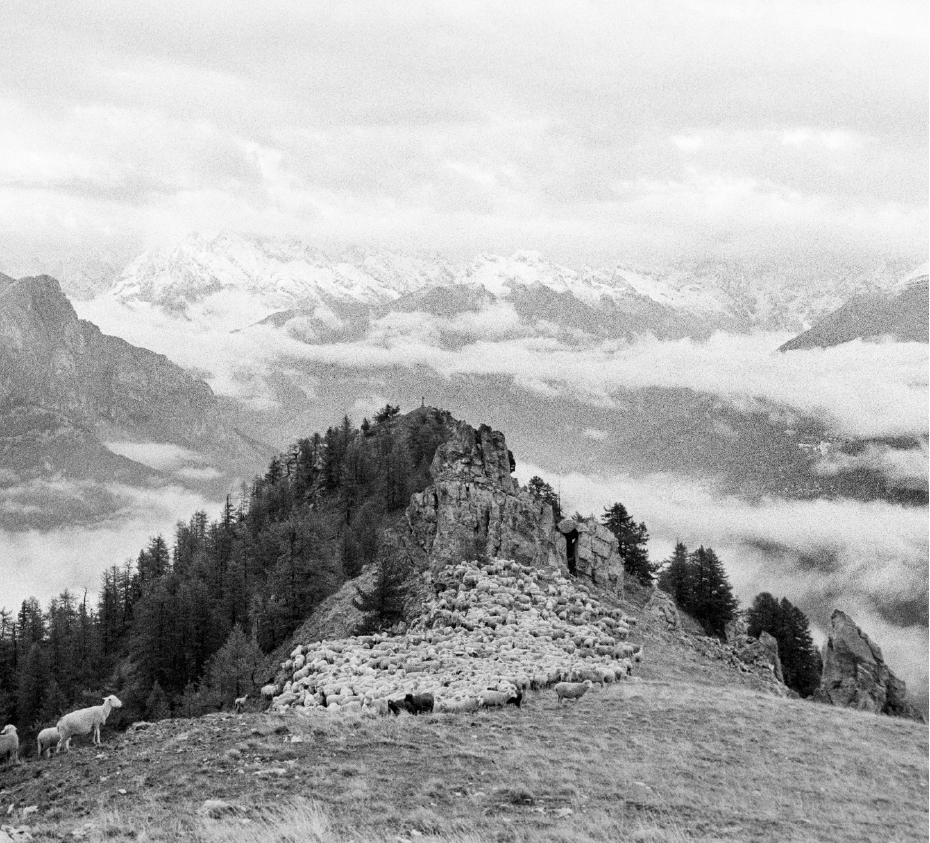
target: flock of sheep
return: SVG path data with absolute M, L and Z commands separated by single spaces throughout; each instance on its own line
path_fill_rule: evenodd
M 122 703 L 115 695 L 106 696 L 101 705 L 89 707 L 65 714 L 58 722 L 56 726 L 42 729 L 37 737 L 38 757 L 50 757 L 52 745 L 56 747 L 56 755 L 63 748 L 70 753 L 71 737 L 93 733 L 92 741 L 94 745 L 101 745 L 100 729 L 107 719 L 112 709 L 121 707 Z M 0 757 L 12 763 L 18 763 L 19 740 L 15 725 L 6 725 L 0 733 Z
M 625 642 L 633 620 L 599 603 L 585 586 L 554 572 L 506 561 L 492 560 L 486 563 L 464 562 L 448 566 L 433 582 L 437 593 L 405 635 L 374 634 L 297 646 L 282 664 L 278 682 L 262 687 L 262 695 L 271 701 L 271 711 L 307 713 L 322 708 L 333 712 L 370 714 L 440 712 L 464 712 L 507 705 L 520 706 L 526 690 L 554 689 L 558 703 L 581 698 L 589 688 L 631 677 L 634 662 L 643 661 L 642 647 Z
M 435 580 L 436 597 L 427 603 L 419 620 L 403 635 L 375 634 L 298 646 L 281 666 L 284 683 L 267 685 L 260 690 L 274 712 L 308 713 L 312 710 L 366 714 L 460 712 L 511 705 L 520 708 L 525 691 L 553 687 L 558 704 L 579 699 L 591 688 L 631 677 L 634 663 L 643 660 L 643 648 L 625 641 L 633 620 L 597 601 L 586 587 L 559 574 L 508 561 L 494 560 L 487 562 L 464 562 L 448 566 Z M 93 733 L 93 745 L 100 745 L 100 729 L 113 709 L 123 704 L 111 694 L 99 705 L 64 714 L 55 727 L 43 729 L 36 738 L 39 758 L 70 749 L 71 737 Z M 15 726 L 7 725 L 0 733 L 0 759 L 18 762 L 19 741 Z M 236 698 L 235 711 L 243 711 L 247 697 Z

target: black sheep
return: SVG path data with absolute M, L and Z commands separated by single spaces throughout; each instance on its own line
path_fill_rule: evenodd
M 508 705 L 513 705 L 518 708 L 522 708 L 521 707 L 523 696 L 523 691 L 518 689 L 515 696 L 511 696 L 506 703 Z
M 432 713 L 434 708 L 434 698 L 431 693 L 413 694 L 408 693 L 404 698 L 404 702 L 408 705 L 409 709 L 414 715 L 425 712 Z

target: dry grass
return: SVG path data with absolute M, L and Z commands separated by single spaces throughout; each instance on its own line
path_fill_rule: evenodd
M 324 714 L 312 717 L 254 715 L 162 723 L 155 730 L 110 739 L 101 760 L 90 747 L 45 762 L 33 761 L 0 773 L 0 811 L 10 803 L 41 807 L 28 821 L 37 839 L 66 839 L 68 832 L 86 827 L 86 840 L 398 841 L 653 841 L 657 843 L 703 840 L 764 841 L 906 841 L 927 839 L 927 726 L 775 697 L 742 688 L 650 681 L 590 693 L 575 706 L 556 707 L 553 692 L 528 695 L 524 708 L 473 714 L 349 720 Z M 213 820 L 198 816 L 197 808 L 209 797 L 241 804 L 241 814 Z

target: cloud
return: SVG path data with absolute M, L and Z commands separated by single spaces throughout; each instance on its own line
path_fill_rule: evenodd
M 157 470 L 171 470 L 188 463 L 199 463 L 203 461 L 203 457 L 195 452 L 171 443 L 145 443 L 113 441 L 103 443 L 112 452 L 148 466 Z
M 927 79 L 926 8 L 906 0 L 883 4 L 881 16 L 866 2 L 775 2 L 748 15 L 737 0 L 685 2 L 661 10 L 627 3 L 577 5 L 569 2 L 360 4 L 335 8 L 286 1 L 269 8 L 197 1 L 158 8 L 156 4 L 101 2 L 78 15 L 64 2 L 11 8 L 3 21 L 10 48 L 0 60 L 0 218 L 5 237 L 1 260 L 7 273 L 26 274 L 59 262 L 75 271 L 90 250 L 124 257 L 206 227 L 316 237 L 321 243 L 414 244 L 458 254 L 540 247 L 560 260 L 705 258 L 739 255 L 770 265 L 803 265 L 814 279 L 841 260 L 869 268 L 878 256 L 924 255 L 927 245 Z
M 863 469 L 880 472 L 897 487 L 927 491 L 928 485 L 928 453 L 926 441 L 917 440 L 917 447 L 904 449 L 870 443 L 862 451 L 852 454 L 831 450 L 814 466 L 818 473 L 829 476 Z
M 655 561 L 668 557 L 677 540 L 693 548 L 701 544 L 714 547 L 724 563 L 737 595 L 745 607 L 761 590 L 787 597 L 809 615 L 820 643 L 824 640 L 833 608 L 843 608 L 882 648 L 890 665 L 919 696 L 927 686 L 928 607 L 928 541 L 926 508 L 896 506 L 881 502 L 841 500 L 792 501 L 772 498 L 755 503 L 717 493 L 712 487 L 678 475 L 627 476 L 569 473 L 557 474 L 537 465 L 519 464 L 516 472 L 523 483 L 536 473 L 560 488 L 565 510 L 599 514 L 616 500 L 624 503 L 635 518 L 648 524 L 650 557 Z
M 147 305 L 124 306 L 106 297 L 77 304 L 79 315 L 131 342 L 164 354 L 181 366 L 201 372 L 216 392 L 269 408 L 275 405 L 275 380 L 290 372 L 310 396 L 314 385 L 298 372 L 302 361 L 354 371 L 424 367 L 445 378 L 461 375 L 509 376 L 520 386 L 546 396 L 567 395 L 600 406 L 612 404 L 614 391 L 651 387 L 688 390 L 717 396 L 744 410 L 768 409 L 791 427 L 792 413 L 815 417 L 837 435 L 851 437 L 927 436 L 928 346 L 920 343 L 880 343 L 853 341 L 834 348 L 801 350 L 784 355 L 773 351 L 790 337 L 780 333 L 737 335 L 718 332 L 706 340 L 660 340 L 647 335 L 631 340 L 565 342 L 520 322 L 509 303 L 494 304 L 462 319 L 446 319 L 419 312 L 390 314 L 372 323 L 364 338 L 350 342 L 307 344 L 270 325 L 256 325 L 235 334 L 206 322 L 195 327 Z M 457 337 L 454 347 L 448 347 L 445 338 Z
M 106 497 L 108 503 L 116 505 L 89 521 L 71 523 L 50 529 L 0 529 L 0 576 L 4 581 L 3 606 L 14 611 L 24 598 L 35 595 L 43 603 L 66 588 L 81 594 L 86 587 L 93 596 L 99 588 L 101 574 L 107 568 L 135 557 L 151 537 L 160 534 L 170 540 L 177 520 L 188 520 L 194 512 L 201 509 L 213 514 L 219 511 L 221 504 L 178 486 L 151 488 L 130 487 L 120 484 L 77 483 L 60 479 L 54 483 L 32 488 L 32 497 L 20 504 L 34 507 L 41 513 L 53 500 L 59 503 L 67 497 L 85 501 L 92 494 Z M 4 504 L 9 503 L 10 497 L 3 497 Z M 17 520 L 21 526 L 24 522 L 21 516 Z

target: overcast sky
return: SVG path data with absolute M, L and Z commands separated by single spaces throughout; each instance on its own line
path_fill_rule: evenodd
M 730 2 L 497 2 L 377 3 L 102 0 L 88 3 L 6 0 L 3 11 L 4 44 L 0 63 L 0 270 L 15 275 L 100 257 L 118 262 L 197 229 L 293 234 L 323 245 L 349 243 L 437 249 L 458 257 L 529 248 L 570 264 L 611 260 L 641 263 L 740 257 L 763 263 L 828 266 L 839 257 L 866 265 L 884 258 L 926 260 L 928 223 L 927 2 Z

